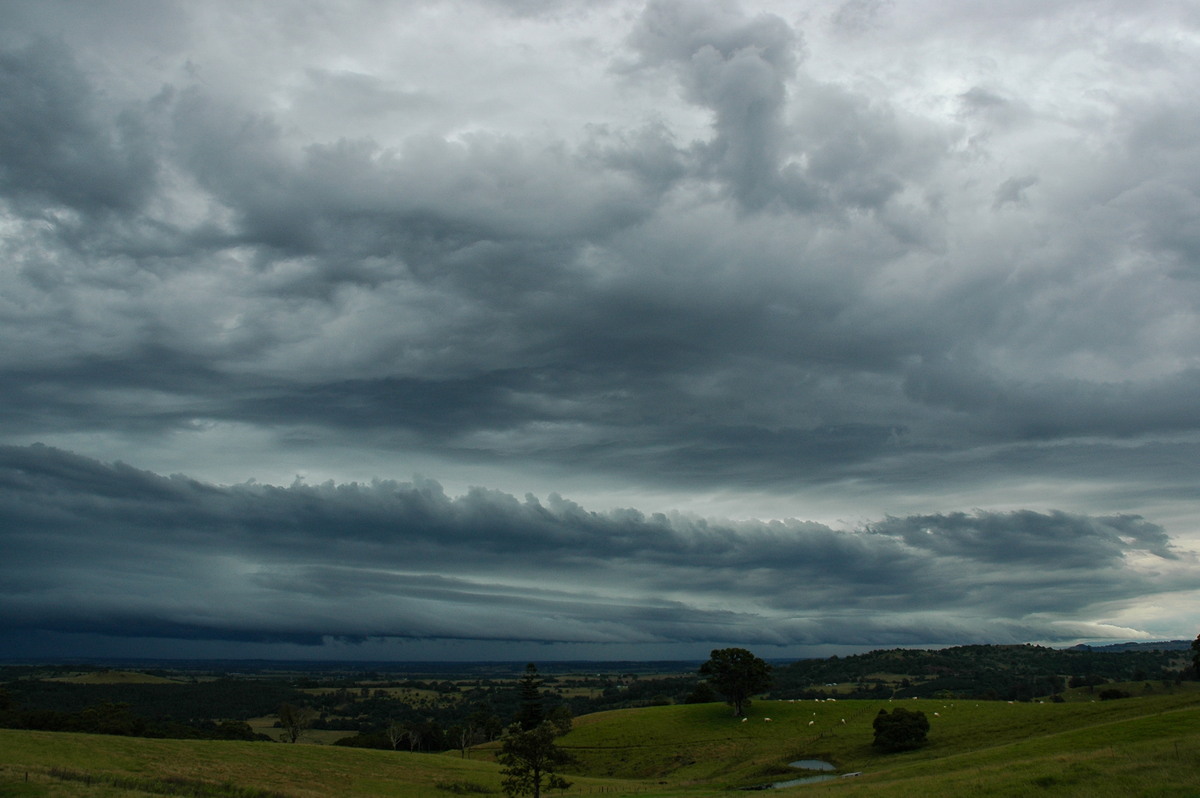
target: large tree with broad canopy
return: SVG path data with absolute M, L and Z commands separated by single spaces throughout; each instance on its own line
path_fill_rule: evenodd
M 699 672 L 713 689 L 725 697 L 726 701 L 732 708 L 735 717 L 742 716 L 749 705 L 751 696 L 766 690 L 771 686 L 771 666 L 742 647 L 712 650 L 709 660 L 700 667 Z

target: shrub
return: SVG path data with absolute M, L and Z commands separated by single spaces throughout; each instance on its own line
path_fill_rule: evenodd
M 875 734 L 873 745 L 889 752 L 913 749 L 925 744 L 930 724 L 923 711 L 912 711 L 902 708 L 897 708 L 890 714 L 885 710 L 880 710 L 873 723 Z

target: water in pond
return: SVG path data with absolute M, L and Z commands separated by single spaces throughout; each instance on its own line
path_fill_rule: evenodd
M 790 767 L 807 770 L 824 771 L 833 771 L 837 768 L 832 764 L 821 760 L 811 759 L 805 759 L 794 761 L 789 763 Z
M 773 789 L 778 789 L 805 784 L 815 783 L 832 780 L 839 778 L 834 775 L 820 774 L 782 781 L 772 783 L 766 787 Z M 811 771 L 833 771 L 837 768 L 832 764 L 821 760 L 805 759 L 789 763 L 789 767 Z
M 831 775 L 815 775 L 801 778 L 775 782 L 768 786 L 772 789 L 780 789 L 788 787 L 834 780 L 839 776 Z

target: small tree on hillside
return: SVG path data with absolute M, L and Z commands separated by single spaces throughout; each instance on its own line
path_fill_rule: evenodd
M 407 735 L 407 729 L 400 721 L 392 720 L 385 730 L 385 734 L 393 750 L 397 750 L 400 743 Z
M 541 690 L 542 682 L 539 677 L 536 665 L 531 663 L 526 666 L 526 671 L 519 684 L 520 706 L 516 720 L 524 731 L 529 731 L 535 728 L 545 720 L 545 714 Z
M 771 666 L 745 649 L 739 648 L 712 650 L 710 659 L 700 667 L 699 672 L 713 689 L 725 697 L 726 701 L 732 708 L 734 717 L 742 716 L 749 705 L 751 696 L 766 690 L 771 686 Z
M 1200 635 L 1195 639 L 1190 646 L 1193 652 L 1193 670 L 1196 678 L 1200 681 Z
M 571 786 L 570 782 L 555 774 L 555 768 L 572 760 L 569 755 L 555 745 L 556 729 L 552 723 L 546 721 L 531 730 L 522 730 L 519 724 L 512 724 L 502 740 L 501 751 L 497 758 L 502 766 L 503 787 L 507 796 L 529 796 L 540 798 L 543 790 L 564 790 Z
M 299 738 L 301 734 L 312 722 L 316 714 L 312 709 L 305 707 L 300 707 L 287 703 L 282 703 L 279 709 L 279 722 L 283 732 L 280 738 L 286 742 L 295 743 Z
M 474 726 L 469 718 L 465 723 L 451 727 L 447 733 L 448 739 L 454 743 L 459 750 L 462 758 L 467 758 L 469 748 L 480 740 L 481 734 L 480 730 Z
M 875 733 L 873 745 L 889 752 L 915 749 L 925 744 L 930 726 L 928 719 L 922 711 L 911 711 L 900 707 L 889 714 L 886 710 L 880 710 L 873 723 Z
M 553 725 L 560 736 L 569 733 L 573 727 L 573 715 L 569 707 L 564 704 L 557 705 L 549 712 L 548 717 L 549 722 Z

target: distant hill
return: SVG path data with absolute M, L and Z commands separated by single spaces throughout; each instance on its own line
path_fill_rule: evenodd
M 1076 650 L 1100 652 L 1114 652 L 1137 651 L 1141 650 L 1148 651 L 1156 650 L 1161 651 L 1182 651 L 1189 650 L 1192 642 L 1185 640 L 1173 640 L 1169 641 L 1149 642 L 1131 642 L 1103 645 L 1079 644 L 1066 650 Z
M 775 669 L 771 697 L 785 699 L 836 695 L 840 697 L 870 698 L 952 696 L 1014 700 L 1023 700 L 1054 695 L 1069 687 L 1093 687 L 1109 682 L 1175 681 L 1183 678 L 1190 661 L 1186 644 L 1165 649 L 1161 646 L 1139 646 L 1126 650 L 1056 649 L 1031 645 L 974 645 L 935 650 L 915 649 L 880 650 L 848 657 L 801 661 Z
M 181 680 L 142 672 L 130 671 L 106 670 L 107 671 L 91 672 L 61 677 L 49 680 L 65 683 L 78 684 L 177 684 Z

